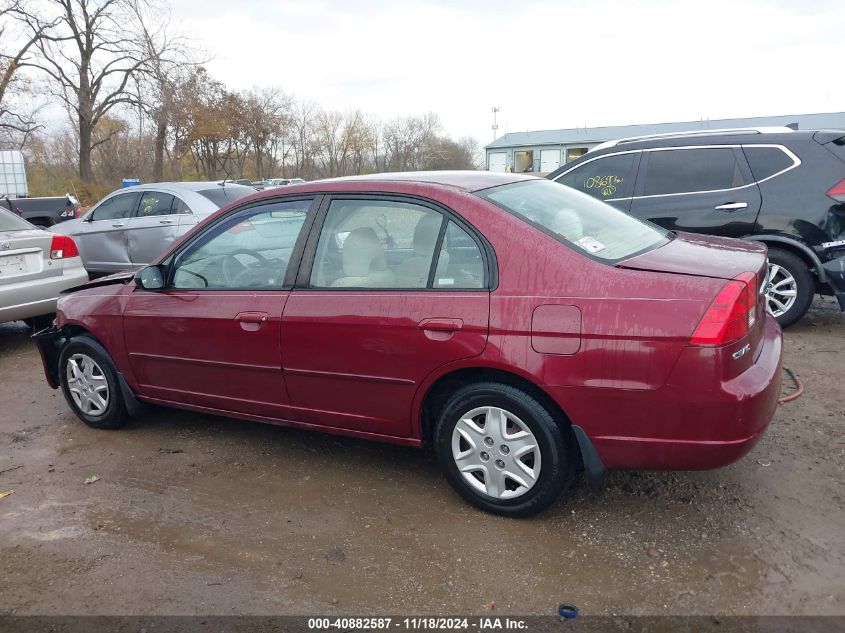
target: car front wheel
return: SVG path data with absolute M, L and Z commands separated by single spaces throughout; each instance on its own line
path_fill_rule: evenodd
M 89 336 L 82 335 L 70 339 L 63 348 L 59 360 L 59 371 L 62 390 L 66 400 L 76 415 L 91 427 L 103 429 L 120 429 L 125 423 L 127 414 L 116 369 L 104 348 Z
M 767 310 L 774 316 L 782 328 L 786 328 L 792 325 L 802 318 L 809 309 L 813 299 L 815 287 L 812 275 L 803 260 L 794 254 L 780 249 L 773 248 L 768 251 L 769 266 L 767 282 L 765 290 Z
M 462 497 L 475 506 L 492 513 L 514 517 L 530 516 L 545 510 L 556 501 L 565 487 L 573 480 L 578 462 L 576 443 L 570 428 L 559 424 L 549 410 L 528 393 L 510 385 L 490 382 L 470 385 L 459 390 L 447 402 L 437 423 L 435 441 L 438 458 L 449 482 Z

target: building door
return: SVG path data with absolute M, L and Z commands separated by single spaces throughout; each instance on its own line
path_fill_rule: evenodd
M 561 153 L 559 149 L 545 149 L 540 151 L 540 173 L 550 173 L 560 167 L 560 157 Z
M 494 152 L 488 154 L 488 170 L 492 172 L 505 172 L 507 165 L 507 152 Z

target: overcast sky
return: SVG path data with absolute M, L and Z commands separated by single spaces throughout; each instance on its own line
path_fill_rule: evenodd
M 213 75 L 235 90 L 275 84 L 301 99 L 312 100 L 330 109 L 360 108 L 385 119 L 432 110 L 440 114 L 447 132 L 454 136 L 473 135 L 486 145 L 491 139 L 492 105 L 500 106 L 499 132 L 746 116 L 845 111 L 845 82 L 842 63 L 845 4 L 842 0 L 739 0 L 614 2 L 599 0 L 546 2 L 485 0 L 418 1 L 350 0 L 171 0 L 174 21 L 214 58 L 208 65 Z

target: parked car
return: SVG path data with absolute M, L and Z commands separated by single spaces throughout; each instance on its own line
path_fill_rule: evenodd
M 794 131 L 788 128 L 736 129 L 631 138 L 606 143 L 546 176 L 550 179 L 575 188 L 668 229 L 733 237 L 762 242 L 769 247 L 769 275 L 766 285 L 767 307 L 784 328 L 795 323 L 808 311 L 816 291 L 836 296 L 841 309 L 845 310 L 845 131 Z
M 307 182 L 300 178 L 292 178 L 288 179 L 284 178 L 274 178 L 272 179 L 268 179 L 265 183 L 265 188 L 286 186 L 294 184 L 301 184 Z
M 36 226 L 49 227 L 62 222 L 76 218 L 81 216 L 79 201 L 73 196 L 68 193 L 64 196 L 23 198 L 14 198 L 4 197 L 0 198 L 0 207 L 8 209 Z
M 23 320 L 31 326 L 49 325 L 48 320 L 44 317 L 55 312 L 56 302 L 60 292 L 87 282 L 88 278 L 73 240 L 68 237 L 51 234 L 4 209 L 0 209 L 0 322 Z
M 415 446 L 432 445 L 451 485 L 468 501 L 488 511 L 516 517 L 536 513 L 552 504 L 583 464 L 590 478 L 598 478 L 605 469 L 700 469 L 720 467 L 745 455 L 763 434 L 778 403 L 782 349 L 781 328 L 765 311 L 766 246 L 755 242 L 673 233 L 634 218 L 588 196 L 537 177 L 481 172 L 428 172 L 320 181 L 256 194 L 214 215 L 137 275 L 117 275 L 61 298 L 55 327 L 36 336 L 49 385 L 62 389 L 71 409 L 91 427 L 116 428 L 144 402 Z
M 220 208 L 234 201 L 256 192 L 254 188 L 232 183 L 200 182 L 183 182 L 179 183 L 151 183 L 118 190 L 105 197 L 82 217 L 50 228 L 53 232 L 74 237 L 87 270 L 95 274 L 112 273 L 124 270 L 134 270 L 152 262 L 172 245 L 177 238 L 191 230 L 199 222 Z

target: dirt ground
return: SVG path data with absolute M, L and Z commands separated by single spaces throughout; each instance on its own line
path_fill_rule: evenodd
M 562 601 L 577 605 L 583 614 L 845 614 L 845 388 L 845 317 L 830 300 L 818 301 L 809 316 L 787 333 L 785 363 L 807 384 L 802 398 L 780 407 L 768 433 L 749 456 L 721 471 L 680 473 L 611 472 L 603 488 L 594 492 L 583 483 L 545 515 L 529 520 L 509 520 L 477 512 L 453 494 L 427 452 L 158 408 L 117 433 L 90 429 L 71 414 L 61 395 L 45 385 L 37 352 L 22 324 L 0 324 L 0 491 L 15 490 L 0 500 L 0 614 L 486 614 L 552 614 Z

